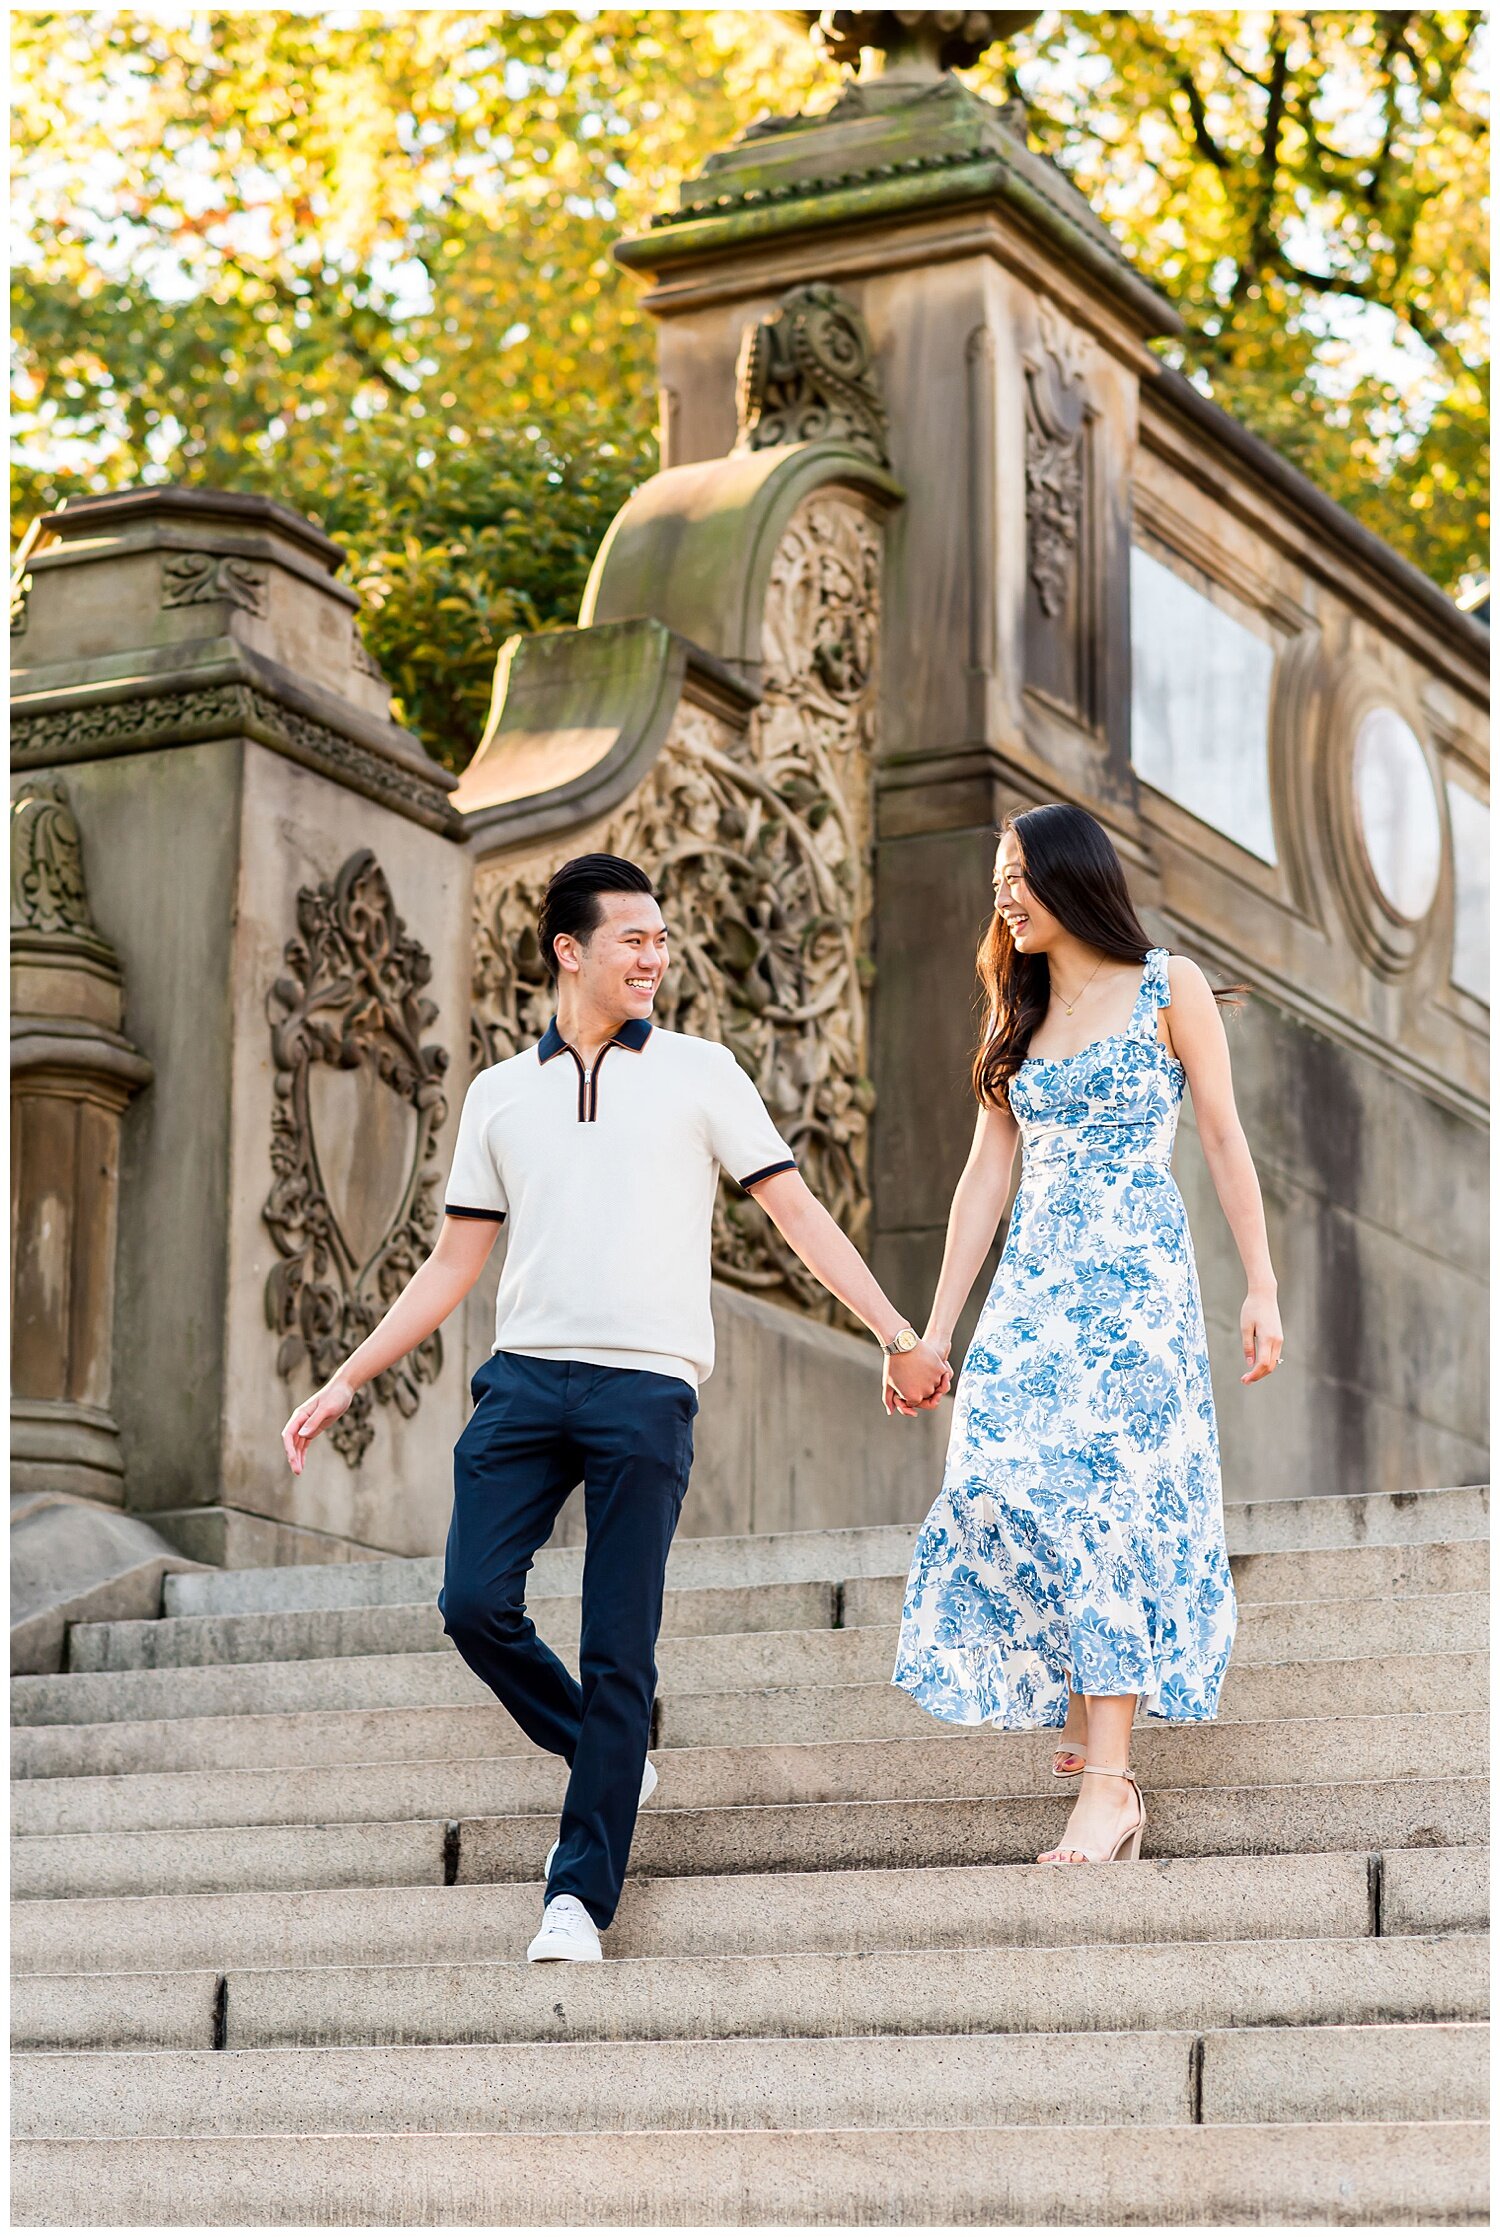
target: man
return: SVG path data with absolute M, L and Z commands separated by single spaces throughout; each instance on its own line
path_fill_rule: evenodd
M 504 1221 L 511 1232 L 497 1297 L 495 1347 L 472 1381 L 476 1408 L 455 1449 L 455 1498 L 439 1604 L 454 1644 L 532 1739 L 571 1765 L 558 1839 L 548 1859 L 543 1921 L 529 1958 L 596 1961 L 620 1895 L 638 1808 L 657 1782 L 647 1754 L 667 1556 L 689 1477 L 698 1384 L 713 1366 L 709 1234 L 720 1167 L 759 1201 L 803 1263 L 882 1341 L 887 1411 L 933 1405 L 952 1379 L 946 1363 L 893 1309 L 855 1248 L 808 1189 L 751 1080 L 722 1045 L 653 1027 L 650 1013 L 668 963 L 668 933 L 646 873 L 617 857 L 591 854 L 563 864 L 545 890 L 537 937 L 557 994 L 557 1012 L 541 1042 L 477 1075 L 465 1099 L 440 1233 L 434 1250 L 378 1326 L 323 1389 L 295 1410 L 282 1434 L 292 1472 L 301 1473 L 307 1444 L 345 1411 L 356 1391 L 428 1336 L 471 1290 Z M 582 1477 L 587 1531 L 578 1682 L 538 1638 L 524 1606 L 524 1582 L 566 1496 Z

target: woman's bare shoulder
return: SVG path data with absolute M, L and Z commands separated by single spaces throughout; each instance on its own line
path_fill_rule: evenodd
M 1167 960 L 1167 975 L 1174 998 L 1186 993 L 1190 1001 L 1201 995 L 1212 999 L 1212 989 L 1201 967 L 1189 956 L 1169 952 Z

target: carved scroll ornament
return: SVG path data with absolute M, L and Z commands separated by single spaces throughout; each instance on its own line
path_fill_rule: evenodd
M 267 569 L 231 555 L 187 552 L 173 554 L 163 561 L 161 607 L 168 609 L 206 603 L 227 603 L 258 616 L 266 611 Z
M 724 1042 L 752 1076 L 813 1190 L 858 1243 L 869 1221 L 868 1133 L 874 1095 L 868 1075 L 867 1015 L 870 813 L 879 605 L 880 532 L 865 512 L 846 498 L 817 497 L 795 515 L 774 560 L 763 625 L 765 695 L 746 733 L 702 709 L 684 704 L 649 776 L 605 824 L 578 836 L 567 851 L 612 851 L 639 862 L 654 878 L 670 932 L 672 962 L 653 1014 L 661 1026 Z M 495 1063 L 541 1037 L 555 1000 L 534 935 L 541 889 L 561 855 L 555 840 L 544 853 L 498 859 L 481 869 L 476 896 L 474 979 L 475 1062 Z M 841 1314 L 750 1199 L 723 1190 L 713 1219 L 714 1274 L 825 1319 Z
M 842 439 L 882 465 L 889 465 L 887 416 L 874 378 L 872 345 L 865 323 L 856 307 L 831 287 L 819 284 L 796 287 L 784 294 L 776 314 L 746 329 L 736 375 L 740 446 L 753 450 L 817 439 Z
M 431 977 L 431 960 L 397 915 L 384 873 L 368 849 L 350 855 L 334 880 L 299 891 L 298 935 L 283 951 L 287 971 L 267 998 L 276 1076 L 271 1151 L 275 1180 L 262 1212 L 281 1256 L 266 1285 L 267 1316 L 279 1340 L 277 1370 L 288 1379 L 309 1365 L 316 1385 L 326 1380 L 374 1326 L 426 1256 L 436 1235 L 439 1169 L 431 1160 L 447 1107 L 442 1085 L 449 1057 L 442 1046 L 421 1041 L 437 1010 L 422 991 Z M 409 1418 L 443 1362 L 438 1334 L 361 1390 L 330 1436 L 350 1467 L 357 1465 L 374 1437 L 371 1393 Z
M 34 773 L 17 779 L 11 810 L 11 876 L 10 921 L 12 931 L 79 935 L 96 942 L 100 940 L 87 897 L 79 828 L 65 788 L 58 777 Z

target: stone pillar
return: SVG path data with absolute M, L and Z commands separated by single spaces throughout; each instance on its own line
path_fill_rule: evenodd
M 151 1080 L 152 1066 L 122 1033 L 123 995 L 117 958 L 90 915 L 78 829 L 64 787 L 55 777 L 21 777 L 13 803 L 11 840 L 12 1486 L 21 1495 L 50 1491 L 123 1504 L 123 1472 L 118 1429 L 111 1409 L 120 1118 L 130 1099 Z
M 375 1389 L 293 1480 L 278 1446 L 284 1417 L 373 1322 L 430 1245 L 466 1069 L 470 879 L 447 775 L 391 717 L 389 689 L 360 640 L 355 596 L 335 578 L 342 553 L 307 521 L 267 499 L 168 487 L 72 502 L 35 524 L 23 548 L 13 612 L 13 753 L 28 779 L 65 772 L 99 920 L 110 928 L 129 993 L 131 1033 L 154 1068 L 154 1085 L 122 1113 L 113 1389 L 127 1502 L 198 1559 L 253 1562 L 431 1551 L 440 1546 L 451 1494 L 449 1450 L 466 1411 L 462 1361 L 440 1339 Z

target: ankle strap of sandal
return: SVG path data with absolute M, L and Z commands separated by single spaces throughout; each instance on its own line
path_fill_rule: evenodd
M 1101 1766 L 1085 1763 L 1084 1768 L 1085 1775 L 1089 1774 L 1110 1776 L 1133 1781 L 1133 1775 L 1128 1767 L 1121 1769 Z

